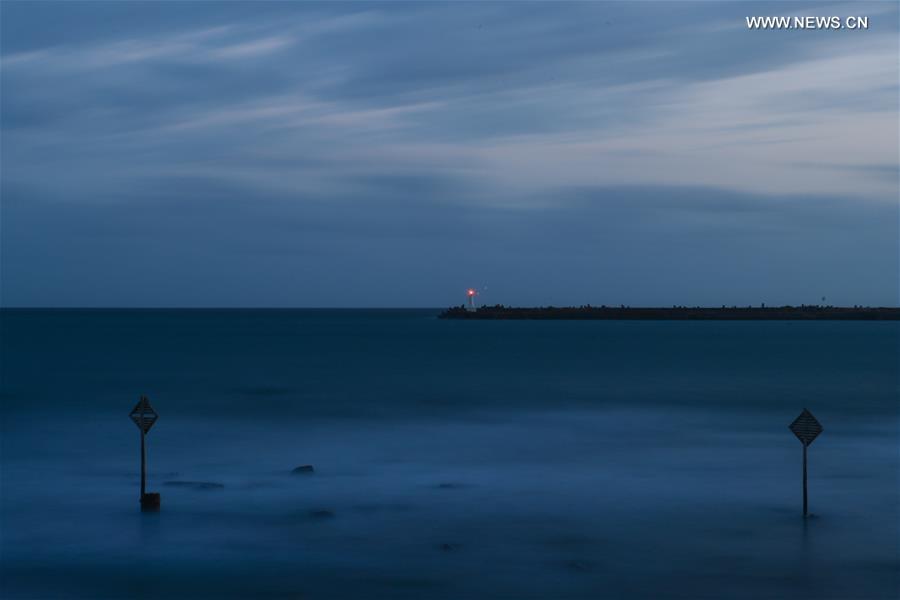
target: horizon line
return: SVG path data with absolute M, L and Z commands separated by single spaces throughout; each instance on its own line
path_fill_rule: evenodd
M 447 306 L 27 306 L 23 305 L 11 306 L 0 306 L 0 310 L 13 310 L 17 311 L 28 310 L 143 310 L 233 310 L 443 310 L 465 305 L 461 303 Z M 652 309 L 663 309 L 667 310 L 678 309 L 756 309 L 812 307 L 850 309 L 900 309 L 900 305 L 866 305 L 862 304 L 845 306 L 826 304 L 809 304 L 735 305 L 630 305 L 621 303 L 613 305 L 582 304 L 578 305 L 556 305 L 552 304 L 527 306 L 496 304 L 490 305 L 484 304 L 475 308 L 491 308 L 495 307 L 532 309 L 537 308 L 571 308 Z

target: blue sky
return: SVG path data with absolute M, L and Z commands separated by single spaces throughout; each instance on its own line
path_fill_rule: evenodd
M 5 306 L 440 306 L 462 303 L 467 286 L 483 287 L 482 302 L 518 305 L 565 304 L 695 305 L 813 303 L 897 305 L 898 299 L 898 11 L 894 2 L 866 3 L 361 3 L 1 3 L 0 124 L 0 303 Z M 745 15 L 868 15 L 869 31 L 749 31 Z

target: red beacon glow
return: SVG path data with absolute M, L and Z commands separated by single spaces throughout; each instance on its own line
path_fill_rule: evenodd
M 476 290 L 472 289 L 468 289 L 467 292 L 468 296 L 471 296 L 469 297 L 476 295 Z

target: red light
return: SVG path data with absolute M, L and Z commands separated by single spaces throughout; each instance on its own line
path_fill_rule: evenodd
M 470 296 L 474 296 L 476 293 L 477 292 L 473 289 L 469 289 L 467 292 L 468 295 Z

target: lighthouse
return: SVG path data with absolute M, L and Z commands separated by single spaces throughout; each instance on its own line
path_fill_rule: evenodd
M 473 312 L 477 309 L 474 304 L 474 299 L 477 294 L 477 290 L 471 288 L 467 289 L 467 303 L 466 310 Z

